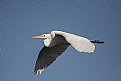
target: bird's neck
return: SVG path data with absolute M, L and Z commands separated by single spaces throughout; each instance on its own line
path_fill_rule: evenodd
M 50 38 L 44 40 L 44 45 L 47 47 L 49 47 L 51 40 Z

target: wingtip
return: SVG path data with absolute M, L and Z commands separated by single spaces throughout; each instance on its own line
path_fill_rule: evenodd
M 44 70 L 45 69 L 39 69 L 35 71 L 34 70 L 34 75 L 41 75 Z

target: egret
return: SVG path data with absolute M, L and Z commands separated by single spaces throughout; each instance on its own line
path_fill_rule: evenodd
M 61 31 L 51 31 L 51 33 L 49 34 L 45 34 L 37 36 L 33 36 L 32 38 L 44 38 L 44 45 L 45 45 L 40 51 L 37 59 L 36 62 L 34 70 L 34 73 L 38 75 L 42 73 L 44 70 L 45 69 L 55 61 L 57 57 L 61 55 L 69 46 L 71 46 L 76 50 L 79 52 L 93 53 L 95 49 L 95 45 L 92 43 L 96 43 L 100 44 L 104 43 L 104 41 L 98 40 L 90 40 L 86 38 L 79 36 L 69 33 Z

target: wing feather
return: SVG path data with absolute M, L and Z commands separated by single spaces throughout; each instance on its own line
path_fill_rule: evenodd
M 40 73 L 38 72 L 39 70 L 41 75 L 41 70 L 44 71 L 42 70 L 46 68 L 54 62 L 58 56 L 59 56 L 67 49 L 69 45 L 55 45 L 57 46 L 49 47 L 44 46 L 40 52 L 39 53 L 35 66 L 34 72 L 35 74 L 39 74 Z
M 85 52 L 89 53 L 94 52 L 95 48 L 95 45 L 88 40 L 87 38 L 76 36 L 75 37 L 74 35 L 70 37 L 73 39 L 70 40 L 69 36 L 64 37 L 66 38 L 66 39 L 72 46 L 73 47 L 79 52 Z
M 52 31 L 51 34 L 54 35 L 60 35 L 64 37 L 67 42 L 71 44 L 73 48 L 74 48 L 79 52 L 88 52 L 89 53 L 94 52 L 95 48 L 95 45 L 92 43 L 86 38 L 82 37 L 72 34 L 60 31 Z

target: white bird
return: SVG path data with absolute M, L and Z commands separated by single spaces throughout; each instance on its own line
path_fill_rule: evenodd
M 49 34 L 45 34 L 38 36 L 34 36 L 31 38 L 42 38 L 46 39 L 44 41 L 44 45 L 45 45 L 39 53 L 35 66 L 34 73 L 38 75 L 41 74 L 44 70 L 45 69 L 56 60 L 56 58 L 62 54 L 70 45 L 79 52 L 93 53 L 95 49 L 95 45 L 92 43 L 98 43 L 100 44 L 105 42 L 98 40 L 90 40 L 86 38 L 82 37 L 72 34 L 66 32 L 58 31 L 53 31 Z

